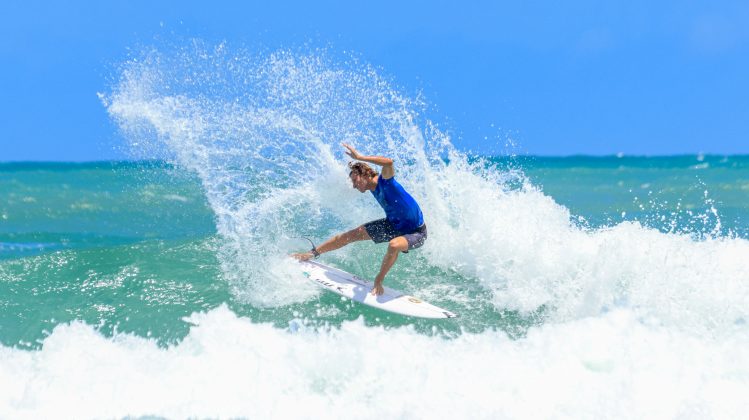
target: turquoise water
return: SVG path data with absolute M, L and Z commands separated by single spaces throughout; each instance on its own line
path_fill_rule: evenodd
M 370 418 L 606 418 L 741 417 L 749 407 L 749 327 L 749 156 L 598 157 L 482 157 L 461 152 L 424 114 L 422 105 L 399 94 L 376 70 L 356 62 L 336 62 L 322 55 L 281 51 L 263 56 L 199 45 L 174 51 L 150 50 L 122 65 L 120 78 L 101 99 L 134 159 L 127 162 L 0 164 L 0 413 L 1 418 L 219 417 Z M 351 189 L 341 141 L 353 142 L 363 153 L 394 157 L 398 181 L 420 202 L 430 234 L 423 248 L 400 257 L 384 283 L 460 314 L 455 320 L 421 320 L 384 313 L 325 292 L 308 282 L 288 253 L 308 248 L 304 235 L 319 240 L 383 215 L 372 196 Z M 375 277 L 385 248 L 364 241 L 322 256 L 322 261 L 367 278 Z
M 336 316 L 318 317 L 334 324 L 364 314 L 373 325 L 420 324 L 323 295 L 308 302 L 269 309 L 255 308 L 232 295 L 216 254 L 221 239 L 215 228 L 215 218 L 195 176 L 169 164 L 149 162 L 98 162 L 94 163 L 7 163 L 0 165 L 3 228 L 0 232 L 0 261 L 2 307 L 0 339 L 4 345 L 39 348 L 46 334 L 59 323 L 82 319 L 110 335 L 115 330 L 157 338 L 163 344 L 177 342 L 187 334 L 189 325 L 181 318 L 226 303 L 238 313 L 286 327 L 296 313 L 315 314 L 321 307 L 336 311 Z M 745 198 L 749 187 L 749 156 L 680 156 L 647 158 L 641 157 L 493 158 L 488 165 L 522 170 L 529 181 L 571 211 L 571 222 L 585 229 L 598 229 L 632 219 L 666 233 L 684 233 L 699 239 L 709 236 L 747 238 L 749 203 Z M 488 302 L 481 302 L 482 290 L 471 291 L 471 304 L 436 300 L 465 316 L 439 329 L 473 331 L 499 328 L 516 335 L 541 318 L 542 309 L 528 316 L 492 308 Z M 472 279 L 431 267 L 420 267 L 453 287 L 481 289 Z M 394 279 L 392 283 L 418 294 L 419 279 Z M 370 245 L 373 267 L 366 268 L 369 274 L 375 273 L 379 248 Z M 342 261 L 342 266 L 357 271 L 357 266 Z M 305 245 L 300 239 L 289 252 Z M 424 326 L 434 327 L 434 322 L 423 322 Z
M 652 157 L 615 157 L 518 158 L 517 162 L 531 181 L 577 216 L 582 216 L 593 227 L 614 224 L 624 220 L 637 220 L 648 226 L 667 232 L 691 232 L 699 237 L 706 234 L 748 237 L 747 205 L 749 160 L 748 156 L 695 156 Z

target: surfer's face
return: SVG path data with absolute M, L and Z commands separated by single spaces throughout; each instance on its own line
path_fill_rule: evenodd
M 351 173 L 349 177 L 350 177 L 352 183 L 352 187 L 363 193 L 363 192 L 367 191 L 366 190 L 367 183 L 365 178 L 357 174 L 353 173 Z

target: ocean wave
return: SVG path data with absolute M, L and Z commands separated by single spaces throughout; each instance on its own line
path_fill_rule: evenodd
M 687 234 L 661 232 L 631 221 L 600 228 L 583 227 L 569 211 L 528 181 L 520 170 L 506 171 L 470 157 L 454 148 L 448 136 L 420 114 L 421 105 L 402 96 L 374 68 L 353 60 L 336 61 L 321 51 L 299 52 L 284 50 L 262 55 L 197 42 L 174 50 L 151 50 L 124 64 L 121 79 L 104 101 L 134 147 L 168 156 L 169 160 L 197 174 L 216 218 L 217 230 L 222 239 L 218 251 L 223 274 L 238 300 L 256 307 L 280 307 L 314 298 L 314 291 L 298 287 L 298 274 L 284 256 L 301 246 L 300 236 L 322 238 L 382 216 L 372 199 L 352 191 L 347 179 L 346 159 L 337 144 L 351 141 L 367 153 L 394 157 L 398 179 L 421 203 L 430 232 L 429 242 L 413 256 L 399 260 L 400 278 L 419 278 L 426 265 L 473 279 L 490 292 L 494 308 L 530 315 L 542 312 L 548 321 L 561 322 L 583 319 L 623 307 L 679 330 L 707 336 L 729 333 L 736 323 L 749 318 L 749 287 L 744 280 L 748 267 L 749 240 L 720 235 L 720 225 L 698 238 Z M 365 275 L 378 266 L 379 254 L 357 244 L 328 257 Z
M 154 340 L 126 334 L 106 338 L 89 325 L 77 322 L 56 327 L 37 352 L 0 346 L 0 418 L 90 418 L 135 416 L 196 417 L 363 418 L 576 418 L 741 418 L 749 407 L 745 396 L 749 391 L 749 338 L 745 332 L 723 342 L 707 342 L 642 322 L 631 310 L 613 311 L 600 317 L 535 327 L 522 339 L 514 341 L 501 332 L 470 333 L 454 339 L 423 336 L 409 327 L 387 329 L 366 327 L 361 320 L 343 323 L 339 328 L 310 330 L 301 325 L 284 330 L 238 317 L 224 306 L 205 313 L 195 313 L 186 320 L 194 325 L 181 343 L 161 348 Z

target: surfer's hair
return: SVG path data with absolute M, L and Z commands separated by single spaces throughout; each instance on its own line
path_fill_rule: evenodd
M 353 174 L 370 178 L 377 176 L 379 174 L 375 170 L 365 163 L 361 162 L 349 162 L 348 165 L 351 171 L 350 170 L 349 177 Z

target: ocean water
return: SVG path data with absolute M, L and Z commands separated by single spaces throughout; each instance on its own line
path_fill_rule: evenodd
M 0 418 L 242 417 L 257 418 L 742 418 L 749 406 L 749 156 L 597 157 L 543 157 L 474 155 L 455 149 L 449 136 L 426 118 L 427 105 L 405 96 L 380 72 L 354 59 L 333 59 L 324 52 L 281 51 L 259 54 L 196 42 L 188 47 L 146 50 L 121 65 L 110 91 L 101 94 L 102 103 L 118 126 L 133 160 L 124 162 L 0 164 Z M 421 204 L 430 235 L 425 247 L 400 257 L 385 283 L 460 314 L 456 320 L 421 320 L 397 316 L 346 301 L 307 282 L 287 253 L 309 248 L 302 235 L 319 241 L 382 215 L 374 199 L 350 188 L 342 142 L 353 142 L 363 153 L 394 157 L 397 177 Z M 372 279 L 377 272 L 384 246 L 359 242 L 321 257 L 321 261 Z

